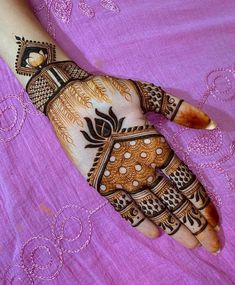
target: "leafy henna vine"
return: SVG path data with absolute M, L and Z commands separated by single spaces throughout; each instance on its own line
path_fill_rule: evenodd
M 55 47 L 54 45 L 48 43 L 40 42 L 29 40 L 25 40 L 25 38 L 23 37 L 15 36 L 16 40 L 16 43 L 19 45 L 16 60 L 15 67 L 18 74 L 31 76 L 41 69 L 46 65 L 51 62 L 54 62 L 56 58 L 56 54 Z

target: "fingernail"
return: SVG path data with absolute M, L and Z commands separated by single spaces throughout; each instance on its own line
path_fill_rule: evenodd
M 212 119 L 206 128 L 208 130 L 212 130 L 216 128 L 217 125 Z
M 216 256 L 220 253 L 221 250 L 219 249 L 217 252 L 211 253 Z
M 218 225 L 214 227 L 214 230 L 217 232 L 221 231 L 220 230 L 220 225 L 219 227 Z

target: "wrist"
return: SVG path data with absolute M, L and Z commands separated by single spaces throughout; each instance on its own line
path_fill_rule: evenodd
M 41 68 L 41 66 L 35 66 L 30 69 L 29 66 L 35 53 L 39 53 L 37 60 L 39 59 L 39 56 L 46 56 L 47 60 L 42 63 L 46 64 L 56 60 L 60 61 L 71 60 L 43 28 L 30 9 L 27 1 L 21 0 L 15 0 L 3 1 L 1 0 L 0 23 L 1 27 L 0 32 L 0 54 L 15 74 L 18 79 L 24 87 L 26 86 L 30 76 L 31 76 Z
M 26 90 L 32 102 L 36 108 L 43 112 L 47 115 L 49 103 L 56 99 L 64 89 L 69 83 L 78 80 L 84 80 L 92 76 L 84 70 L 79 67 L 75 62 L 71 61 L 57 61 L 49 63 L 37 72 L 33 76 L 29 81 L 26 87 Z

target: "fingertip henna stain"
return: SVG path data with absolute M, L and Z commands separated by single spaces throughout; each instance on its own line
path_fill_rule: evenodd
M 214 227 L 218 226 L 219 222 L 219 216 L 215 207 L 211 201 L 204 210 L 204 215 L 208 221 L 212 226 L 213 227 Z
M 195 107 L 185 102 L 183 102 L 180 107 L 174 119 L 174 123 L 175 122 L 186 127 L 198 129 L 208 129 L 208 127 L 213 121 L 208 117 L 208 115 L 203 112 Z M 211 128 L 209 128 L 209 129 L 213 129 Z
M 217 255 L 220 253 L 221 249 L 221 244 L 218 238 L 212 243 L 212 247 L 213 249 L 212 254 Z

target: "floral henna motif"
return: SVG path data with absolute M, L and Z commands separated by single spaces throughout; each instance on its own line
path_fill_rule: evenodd
M 141 105 L 144 112 L 154 111 L 155 112 L 163 114 L 164 116 L 172 121 L 173 121 L 176 115 L 179 108 L 183 101 L 165 92 L 162 88 L 151 83 L 140 81 L 136 81 L 134 82 L 138 89 L 141 102 Z
M 118 90 L 121 95 L 128 101 L 131 101 L 131 92 L 130 88 L 127 83 L 127 80 L 114 78 L 109 76 L 105 76 L 104 79 L 105 83 L 112 86 L 110 87 L 113 87 L 114 91 Z
M 153 181 L 155 176 L 155 168 L 164 164 L 172 157 L 173 153 L 163 136 L 157 133 L 153 126 L 148 125 L 144 126 L 139 126 L 128 128 L 121 128 L 125 118 L 117 119 L 110 106 L 109 115 L 96 110 L 96 114 L 101 118 L 95 118 L 95 125 L 89 118 L 85 118 L 89 132 L 81 131 L 86 140 L 91 143 L 85 146 L 88 148 L 98 148 L 97 154 L 92 167 L 88 175 L 88 181 L 103 195 L 107 195 L 115 189 L 124 189 L 131 193 L 136 191 L 140 188 L 145 187 Z
M 180 222 L 170 214 L 162 202 L 151 192 L 145 189 L 155 180 L 156 174 L 156 167 L 163 165 L 173 156 L 172 152 L 162 135 L 158 134 L 152 126 L 143 126 L 128 128 L 122 128 L 122 124 L 125 118 L 118 119 L 110 107 L 107 115 L 97 110 L 96 113 L 99 117 L 94 119 L 94 125 L 90 118 L 85 118 L 89 132 L 81 131 L 85 138 L 90 143 L 85 147 L 90 148 L 98 148 L 97 154 L 92 168 L 88 174 L 88 182 L 98 190 L 100 194 L 106 197 L 114 207 L 125 218 L 130 221 L 132 225 L 136 225 L 137 220 L 140 221 L 140 210 L 137 209 L 132 199 L 133 198 L 144 214 L 156 223 L 169 234 L 173 234 L 180 228 Z M 136 221 L 132 216 L 136 214 Z
M 112 110 L 111 106 L 109 110 L 109 115 L 103 113 L 95 109 L 96 114 L 101 118 L 95 118 L 95 126 L 93 126 L 92 120 L 86 117 L 84 119 L 86 120 L 88 128 L 89 128 L 90 135 L 86 132 L 85 131 L 81 131 L 84 136 L 91 144 L 86 145 L 85 148 L 95 148 L 101 146 L 105 143 L 106 139 L 110 137 L 115 132 L 119 132 L 122 126 L 123 120 L 126 118 L 124 117 L 119 120 L 118 120 L 116 116 Z
M 25 40 L 24 36 L 21 38 L 17 36 L 15 36 L 17 43 L 19 46 L 15 65 L 17 73 L 23 75 L 29 75 L 29 76 L 34 74 L 43 67 L 49 63 L 55 61 L 56 56 L 55 47 L 54 45 L 42 42 L 42 43 L 34 41 L 29 40 L 31 41 Z
M 92 77 L 91 75 L 82 69 L 73 62 L 71 61 L 55 62 L 56 58 L 55 46 L 51 44 L 42 42 L 42 43 L 25 39 L 24 37 L 21 38 L 16 35 L 16 41 L 19 46 L 15 66 L 18 74 L 32 76 L 27 85 L 26 88 L 32 102 L 36 107 L 47 115 L 47 106 L 49 102 L 62 92 L 65 86 L 74 81 L 79 80 L 83 81 L 84 80 Z M 100 94 L 98 85 L 94 93 Z M 75 90 L 71 90 L 71 93 L 80 93 Z M 72 89 L 71 85 L 69 89 Z M 70 108 L 69 113 L 72 108 Z M 67 106 L 69 106 L 69 102 Z
M 107 198 L 117 211 L 134 225 L 140 220 L 140 210 L 150 219 L 164 230 L 170 235 L 176 233 L 180 227 L 180 220 L 195 236 L 203 231 L 207 225 L 207 221 L 202 216 L 198 210 L 167 180 L 161 176 L 157 177 L 156 168 L 160 168 L 168 172 L 168 176 L 171 175 L 172 182 L 176 183 L 180 190 L 185 189 L 192 192 L 190 198 L 197 201 L 205 207 L 206 204 L 202 198 L 198 198 L 200 194 L 194 186 L 195 177 L 185 166 L 181 161 L 175 159 L 175 155 L 163 137 L 151 126 L 146 126 L 127 128 L 121 128 L 125 118 L 118 119 L 110 106 L 108 114 L 95 110 L 97 116 L 92 123 L 90 118 L 85 118 L 87 125 L 89 131 L 81 131 L 84 137 L 89 143 L 85 148 L 98 148 L 97 153 L 93 165 L 88 174 L 88 182 Z M 136 212 L 137 221 L 132 217 Z M 139 210 L 137 210 L 135 203 L 138 204 Z M 204 197 L 208 200 L 207 196 Z

